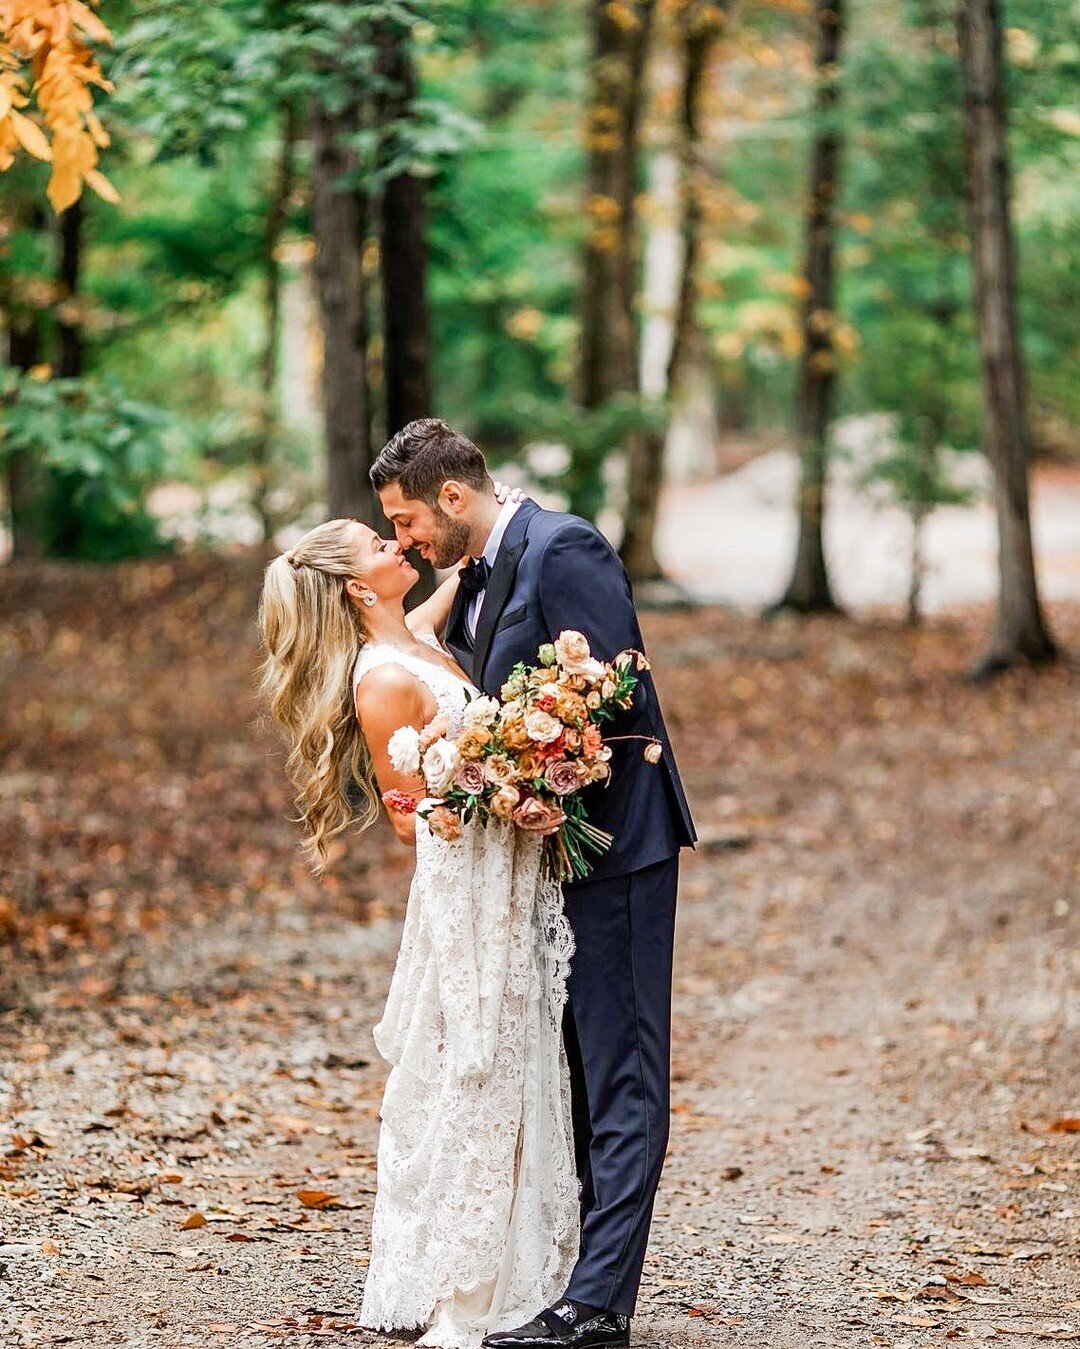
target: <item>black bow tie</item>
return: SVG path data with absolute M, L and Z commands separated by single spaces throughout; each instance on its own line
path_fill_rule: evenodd
M 486 589 L 491 572 L 491 565 L 482 557 L 478 559 L 473 558 L 459 571 L 459 583 L 464 590 L 471 594 L 478 594 Z

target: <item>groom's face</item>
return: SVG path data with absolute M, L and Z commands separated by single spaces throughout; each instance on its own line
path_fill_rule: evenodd
M 427 560 L 440 569 L 456 565 L 468 551 L 470 528 L 460 517 L 449 513 L 439 504 L 434 507 L 423 501 L 405 497 L 398 483 L 393 482 L 379 492 L 383 511 L 394 528 L 397 539 L 403 549 L 416 549 Z

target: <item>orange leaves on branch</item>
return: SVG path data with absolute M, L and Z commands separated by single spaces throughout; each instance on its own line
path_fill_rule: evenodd
M 88 42 L 111 42 L 111 34 L 90 6 L 80 0 L 0 0 L 0 172 L 10 168 L 19 149 L 53 165 L 47 195 L 58 214 L 78 200 L 86 183 L 103 198 L 114 203 L 120 199 L 114 187 L 97 168 L 99 150 L 108 147 L 109 137 L 93 109 L 93 85 L 107 92 L 114 86 L 106 79 Z M 33 101 L 38 118 L 23 112 Z

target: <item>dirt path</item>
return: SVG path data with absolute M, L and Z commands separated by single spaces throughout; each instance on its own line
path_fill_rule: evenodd
M 1074 717 L 1080 674 L 1066 670 L 977 691 L 955 681 L 977 627 L 938 627 L 921 636 L 839 624 L 768 628 L 713 612 L 653 619 L 648 633 L 706 842 L 683 870 L 676 981 L 674 1126 L 635 1329 L 635 1343 L 668 1346 L 919 1346 L 993 1338 L 1015 1347 L 1080 1337 L 1077 1040 L 1080 730 Z M 277 769 L 240 718 L 232 733 L 169 763 L 177 817 L 170 887 L 122 862 L 147 904 L 129 906 L 87 880 L 84 921 L 21 930 L 19 956 L 6 960 L 0 1041 L 0 1342 L 4 1345 L 240 1346 L 391 1341 L 351 1328 L 364 1273 L 383 1068 L 370 1042 L 395 951 L 405 879 L 400 862 L 375 886 L 383 842 L 353 844 L 366 911 L 286 875 L 291 844 L 275 789 L 273 839 L 238 882 L 232 857 L 215 857 L 194 803 L 209 791 L 206 754 L 254 783 Z M 21 773 L 18 800 L 0 790 L 6 845 L 29 856 L 34 829 L 95 797 L 101 869 L 132 798 L 110 796 L 112 767 L 49 760 L 39 779 L 11 755 L 0 789 Z M 25 657 L 37 672 L 35 693 L 65 726 L 64 695 L 50 702 L 51 643 Z M 32 867 L 5 863 L 3 885 L 25 906 Z M 88 694 L 80 735 L 93 738 L 100 680 Z M 1080 613 L 1058 611 L 1058 629 L 1080 646 Z M 219 795 L 231 829 L 243 834 L 239 803 Z M 211 871 L 219 893 L 212 900 L 188 878 Z M 201 686 L 176 691 L 175 717 Z M 164 771 L 151 763 L 136 800 Z M 49 632 L 74 630 L 46 611 Z M 92 915 L 108 910 L 108 940 Z

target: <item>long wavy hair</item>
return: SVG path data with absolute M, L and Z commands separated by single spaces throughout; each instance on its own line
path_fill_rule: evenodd
M 259 692 L 272 718 L 284 731 L 289 748 L 285 769 L 293 786 L 305 851 L 317 875 L 326 869 L 330 840 L 357 820 L 366 829 L 379 815 L 379 798 L 370 756 L 354 711 L 352 677 L 355 658 L 367 638 L 359 614 L 344 586 L 357 572 L 348 532 L 351 519 L 335 519 L 320 525 L 303 536 L 293 548 L 273 559 L 266 568 L 257 619 L 265 657 L 259 671 Z

